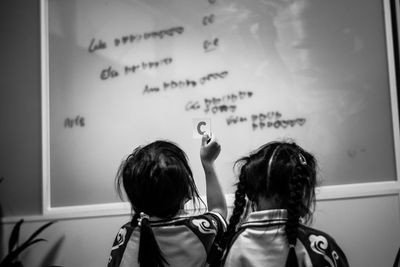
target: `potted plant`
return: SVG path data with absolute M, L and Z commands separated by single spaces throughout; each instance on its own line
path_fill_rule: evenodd
M 40 227 L 33 233 L 31 235 L 26 241 L 21 244 L 19 244 L 20 229 L 24 221 L 22 218 L 14 226 L 11 233 L 8 244 L 8 252 L 4 258 L 0 262 L 0 267 L 23 267 L 22 263 L 19 259 L 19 255 L 28 248 L 33 245 L 39 242 L 46 241 L 45 239 L 41 238 L 37 238 L 40 233 L 44 230 L 51 225 L 57 221 L 51 221 L 45 224 Z M 0 184 L 4 180 L 4 176 L 0 178 Z

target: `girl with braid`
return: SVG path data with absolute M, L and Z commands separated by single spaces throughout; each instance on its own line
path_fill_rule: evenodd
M 224 266 L 235 267 L 257 266 L 273 267 L 347 267 L 348 263 L 345 255 L 335 241 L 327 233 L 305 226 L 301 221 L 306 222 L 311 221 L 315 200 L 316 174 L 316 161 L 314 157 L 296 144 L 291 142 L 272 142 L 264 145 L 249 155 L 240 159 L 235 163 L 235 167 L 239 167 L 239 179 L 235 196 L 234 207 L 222 247 L 228 247 L 222 260 Z
M 191 199 L 199 212 L 199 201 L 201 202 L 186 155 L 176 144 L 168 141 L 159 140 L 144 146 L 139 146 L 126 159 L 121 165 L 116 179 L 120 194 L 123 188 L 132 206 L 133 214 L 131 221 L 121 227 L 114 241 L 107 267 L 161 267 L 165 266 L 178 267 L 204 267 L 212 260 L 213 251 L 217 249 L 214 242 L 221 238 L 226 228 L 225 218 L 227 213 L 226 203 L 214 167 L 214 163 L 220 152 L 220 144 L 205 134 L 202 139 L 200 151 L 200 158 L 205 174 L 208 211 L 204 213 L 190 214 L 184 210 L 184 204 Z

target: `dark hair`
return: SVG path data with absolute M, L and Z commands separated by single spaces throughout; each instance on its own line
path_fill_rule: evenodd
M 264 145 L 249 155 L 239 159 L 234 165 L 239 167 L 239 179 L 235 196 L 234 207 L 227 231 L 224 239 L 225 246 L 236 232 L 238 224 L 246 210 L 246 196 L 249 201 L 257 203 L 259 196 L 270 197 L 278 197 L 280 204 L 280 208 L 287 209 L 288 218 L 285 227 L 288 244 L 290 248 L 286 266 L 297 266 L 297 259 L 294 250 L 298 232 L 299 221 L 302 217 L 307 223 L 311 220 L 315 202 L 316 172 L 316 161 L 314 156 L 304 150 L 294 142 L 272 142 Z
M 132 226 L 137 226 L 140 218 L 140 228 L 139 263 L 143 266 L 164 266 L 164 263 L 168 264 L 163 255 L 156 241 L 148 219 L 147 217 L 140 216 L 141 213 L 151 216 L 155 216 L 163 218 L 170 218 L 177 214 L 187 200 L 193 200 L 195 206 L 200 199 L 186 155 L 176 144 L 169 141 L 158 140 L 142 147 L 140 146 L 135 149 L 120 166 L 116 179 L 117 191 L 122 199 L 122 194 L 121 189 L 122 185 L 127 196 L 132 206 L 134 213 L 132 221 Z

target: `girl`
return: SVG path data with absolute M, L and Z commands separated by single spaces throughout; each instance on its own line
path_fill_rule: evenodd
M 234 207 L 228 228 L 224 238 L 225 244 L 229 242 L 224 261 L 224 266 L 233 266 L 304 267 L 326 266 L 335 267 L 348 266 L 347 260 L 343 252 L 332 238 L 324 232 L 303 225 L 299 220 L 304 219 L 305 223 L 310 221 L 315 201 L 316 171 L 316 162 L 313 156 L 294 143 L 284 142 L 273 142 L 264 145 L 249 155 L 238 160 L 235 165 L 241 167 L 235 195 Z M 244 222 L 240 223 L 241 218 L 245 218 Z M 244 215 L 249 212 L 248 216 Z
M 191 199 L 196 207 L 200 199 L 186 155 L 176 144 L 166 141 L 156 141 L 145 146 L 136 148 L 120 166 L 116 180 L 120 195 L 122 185 L 131 204 L 134 214 L 130 222 L 121 227 L 114 241 L 108 265 L 110 267 L 121 266 L 143 266 L 148 267 L 157 266 L 204 266 L 211 261 L 214 249 L 214 241 L 221 237 L 226 228 L 225 218 L 227 213 L 226 203 L 214 167 L 214 163 L 220 152 L 220 145 L 214 140 L 209 140 L 208 136 L 204 135 L 201 142 L 200 156 L 206 179 L 207 201 L 209 212 L 195 216 L 189 216 L 183 212 L 184 204 Z

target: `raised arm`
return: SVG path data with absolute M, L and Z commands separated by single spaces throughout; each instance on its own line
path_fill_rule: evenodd
M 200 155 L 202 165 L 205 173 L 206 185 L 206 193 L 208 209 L 210 211 L 219 212 L 217 213 L 221 214 L 225 219 L 227 215 L 227 206 L 224 194 L 223 193 L 217 176 L 214 164 L 215 161 L 220 154 L 221 148 L 218 142 L 214 138 L 210 139 L 209 135 L 205 134 L 202 138 L 201 144 Z

